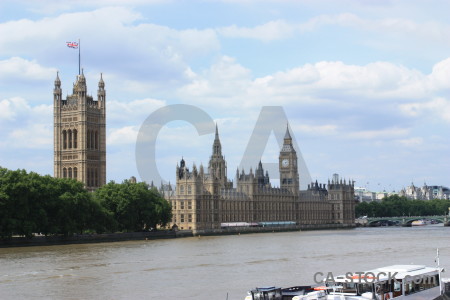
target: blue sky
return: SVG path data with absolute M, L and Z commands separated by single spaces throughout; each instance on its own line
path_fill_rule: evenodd
M 365 186 L 373 190 L 397 190 L 411 183 L 421 184 L 449 185 L 450 65 L 450 22 L 446 14 L 450 9 L 449 1 L 293 1 L 232 1 L 142 1 L 138 0 L 60 1 L 7 1 L 0 1 L 0 165 L 14 169 L 23 168 L 45 174 L 53 174 L 52 88 L 57 69 L 60 73 L 64 95 L 70 92 L 78 70 L 77 51 L 66 47 L 66 42 L 81 39 L 82 62 L 90 93 L 95 95 L 99 78 L 102 71 L 107 91 L 107 180 L 121 181 L 138 174 L 135 158 L 136 137 L 143 121 L 155 110 L 170 104 L 191 104 L 205 111 L 218 123 L 224 153 L 228 162 L 228 175 L 232 179 L 246 148 L 262 106 L 283 106 L 312 178 L 324 183 L 334 172 L 355 180 L 357 186 Z M 156 154 L 158 169 L 164 179 L 174 182 L 176 162 L 183 156 L 188 164 L 207 164 L 214 134 L 198 136 L 192 125 L 181 121 L 168 123 L 158 135 Z M 262 158 L 267 163 L 277 162 L 279 147 L 272 136 Z

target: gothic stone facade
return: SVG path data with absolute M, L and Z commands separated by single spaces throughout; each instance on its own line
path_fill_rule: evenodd
M 88 190 L 92 191 L 106 183 L 106 135 L 105 128 L 106 108 L 105 97 L 106 95 L 104 82 L 101 75 L 98 85 L 97 100 L 87 94 L 86 80 L 84 74 L 78 75 L 76 81 L 73 86 L 73 91 L 72 95 L 68 95 L 66 99 L 62 99 L 61 83 L 58 73 L 54 85 L 55 85 L 53 94 L 54 98 L 54 176 L 60 178 L 72 178 L 77 180 L 83 182 Z
M 271 187 L 268 171 L 264 172 L 261 161 L 254 173 L 251 168 L 249 173 L 236 170 L 235 188 L 226 176 L 227 165 L 223 156 L 217 127 L 207 172 L 201 164 L 198 170 L 194 164 L 191 172 L 186 166 L 184 159 L 176 167 L 176 188 L 168 199 L 172 205 L 173 213 L 172 226 L 177 225 L 179 229 L 190 229 L 196 231 L 221 229 L 221 223 L 238 222 L 254 223 L 259 222 L 292 221 L 300 225 L 341 224 L 353 225 L 354 219 L 355 204 L 354 197 L 354 183 L 342 181 L 335 177 L 328 185 L 315 183 L 309 184 L 307 190 L 299 191 L 300 183 L 297 165 L 297 157 L 288 128 L 284 139 L 284 143 L 279 155 L 280 188 Z

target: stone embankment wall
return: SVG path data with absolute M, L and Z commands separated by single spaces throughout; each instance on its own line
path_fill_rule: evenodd
M 298 231 L 307 230 L 314 230 L 337 229 L 348 229 L 355 228 L 355 225 L 345 224 L 321 224 L 319 225 L 297 225 L 293 226 L 273 227 L 230 227 L 222 229 L 198 230 L 194 231 L 193 234 L 194 236 L 205 235 L 225 235 L 240 234 L 253 233 L 276 232 Z
M 91 243 L 114 242 L 134 240 L 143 240 L 160 239 L 173 238 L 186 236 L 192 236 L 192 234 L 180 232 L 168 231 L 157 231 L 153 232 L 143 232 L 121 233 L 99 234 L 90 234 L 76 235 L 67 237 L 61 236 L 36 236 L 30 239 L 23 237 L 14 237 L 8 240 L 0 240 L 0 247 L 10 247 L 33 246 L 53 245 L 74 244 Z
M 194 231 L 190 230 L 172 231 L 139 232 L 125 233 L 97 234 L 90 234 L 76 235 L 68 237 L 60 236 L 36 236 L 30 239 L 23 237 L 14 237 L 8 240 L 0 240 L 0 247 L 42 246 L 51 245 L 78 244 L 91 243 L 114 242 L 137 240 L 149 240 L 199 236 L 204 235 L 227 235 L 251 233 L 280 232 L 294 231 L 311 230 L 338 229 L 354 228 L 354 225 L 343 224 L 325 224 L 321 225 L 306 225 L 279 227 L 232 227 L 224 229 L 206 230 L 202 230 Z

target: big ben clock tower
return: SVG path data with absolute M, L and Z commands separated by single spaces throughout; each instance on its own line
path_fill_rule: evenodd
M 286 134 L 285 134 L 283 146 L 280 152 L 279 159 L 280 183 L 281 188 L 291 191 L 294 195 L 298 196 L 299 192 L 299 179 L 297 161 L 297 155 L 292 143 L 292 139 L 287 126 Z

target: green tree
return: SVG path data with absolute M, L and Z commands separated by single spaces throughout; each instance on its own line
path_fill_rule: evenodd
M 384 217 L 407 216 L 423 216 L 442 215 L 448 212 L 448 208 L 450 207 L 450 200 L 443 199 L 425 200 L 410 200 L 403 196 L 396 195 L 392 195 L 384 198 L 381 202 L 375 201 L 369 203 L 363 202 L 358 204 L 355 209 L 355 213 L 357 217 L 366 215 L 370 217 Z
M 30 238 L 34 233 L 70 235 L 74 233 L 83 233 L 86 229 L 102 231 L 115 230 L 115 222 L 110 213 L 97 202 L 93 200 L 91 193 L 87 192 L 82 183 L 72 179 L 60 179 L 49 176 L 42 176 L 33 172 L 28 173 L 24 170 L 11 171 L 0 167 L 0 238 L 10 238 L 13 234 L 23 235 Z
M 119 231 L 139 231 L 160 224 L 164 225 L 171 220 L 171 208 L 168 202 L 154 189 L 149 189 L 148 185 L 144 183 L 135 183 L 125 180 L 122 184 L 118 184 L 112 181 L 97 190 L 94 195 L 95 199 L 113 215 L 118 227 Z

